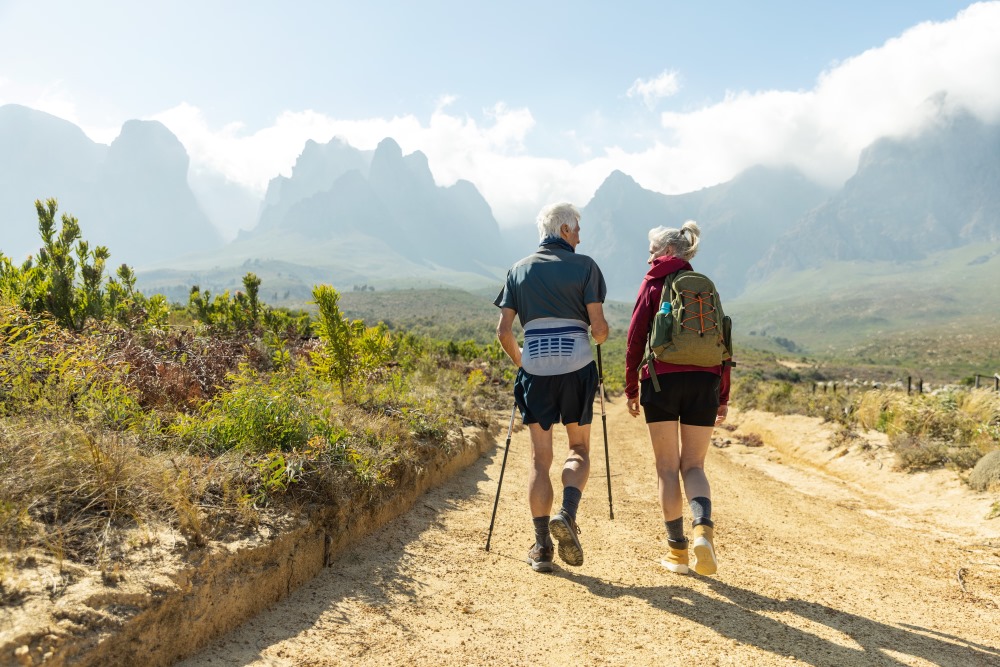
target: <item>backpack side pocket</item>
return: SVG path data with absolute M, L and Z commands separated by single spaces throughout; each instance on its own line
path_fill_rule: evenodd
M 651 329 L 650 345 L 653 350 L 657 351 L 665 347 L 671 343 L 673 332 L 673 325 L 674 321 L 672 312 L 665 313 L 659 310 L 654 317 Z

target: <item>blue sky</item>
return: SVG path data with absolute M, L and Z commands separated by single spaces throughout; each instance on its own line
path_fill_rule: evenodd
M 724 181 L 753 164 L 793 164 L 823 183 L 837 185 L 852 174 L 860 150 L 881 135 L 915 133 L 944 109 L 966 108 L 988 121 L 1000 120 L 1000 3 L 909 0 L 825 3 L 782 2 L 526 2 L 486 3 L 447 1 L 395 2 L 126 1 L 0 0 L 0 104 L 20 103 L 76 122 L 95 140 L 110 144 L 128 118 L 159 119 L 177 134 L 192 155 L 192 171 L 218 172 L 259 194 L 277 173 L 287 174 L 308 137 L 324 143 L 337 134 L 361 149 L 391 135 L 406 151 L 423 150 L 440 185 L 470 179 L 487 198 L 502 226 L 526 222 L 545 201 L 568 199 L 583 205 L 613 169 L 621 169 L 647 188 L 677 194 Z

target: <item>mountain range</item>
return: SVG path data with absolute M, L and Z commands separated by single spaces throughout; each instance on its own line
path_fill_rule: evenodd
M 189 156 L 180 141 L 160 122 L 132 120 L 125 123 L 118 137 L 109 145 L 98 144 L 87 137 L 81 129 L 65 120 L 17 105 L 3 105 L 0 114 L 0 251 L 18 260 L 40 246 L 34 200 L 56 197 L 61 211 L 77 217 L 91 246 L 107 245 L 115 260 L 141 266 L 164 257 L 179 257 L 190 253 L 193 246 L 212 251 L 222 246 L 222 238 L 203 211 L 188 184 Z
M 57 196 L 61 210 L 79 217 L 85 238 L 110 247 L 113 260 L 138 267 L 141 287 L 183 302 L 191 283 L 217 291 L 236 287 L 249 266 L 264 279 L 264 296 L 278 302 L 303 303 L 315 282 L 327 282 L 341 288 L 457 287 L 485 292 L 498 287 L 510 263 L 534 250 L 538 238 L 533 224 L 501 231 L 488 204 L 471 182 L 459 181 L 445 188 L 436 184 L 424 153 L 404 154 L 395 140 L 386 137 L 374 151 L 361 151 L 336 138 L 325 144 L 308 141 L 289 175 L 273 178 L 255 213 L 255 225 L 225 244 L 205 211 L 238 210 L 249 216 L 253 199 L 233 185 L 190 174 L 188 154 L 176 137 L 157 121 L 128 121 L 111 146 L 97 144 L 71 123 L 22 106 L 0 106 L 0 250 L 16 260 L 38 247 L 33 199 Z M 822 187 L 792 168 L 757 166 L 730 181 L 687 194 L 667 195 L 646 189 L 622 171 L 613 171 L 582 208 L 582 243 L 578 251 L 594 256 L 605 273 L 611 298 L 631 302 L 646 267 L 648 229 L 660 225 L 676 227 L 691 218 L 702 227 L 702 242 L 694 266 L 713 277 L 726 300 L 795 290 L 795 275 L 840 263 L 887 262 L 902 269 L 939 253 L 967 247 L 983 249 L 974 255 L 993 272 L 1000 240 L 1000 126 L 986 124 L 966 114 L 943 116 L 918 137 L 880 139 L 862 152 L 856 173 L 840 188 Z M 776 281 L 783 287 L 769 291 L 763 287 Z

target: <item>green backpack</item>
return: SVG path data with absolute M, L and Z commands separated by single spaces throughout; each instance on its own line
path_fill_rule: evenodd
M 649 334 L 649 356 L 643 363 L 648 369 L 655 391 L 660 390 L 653 364 L 653 359 L 673 364 L 706 367 L 733 365 L 732 358 L 731 319 L 724 314 L 720 298 L 713 282 L 703 274 L 687 270 L 681 270 L 666 276 L 661 294 L 660 308 L 653 318 Z

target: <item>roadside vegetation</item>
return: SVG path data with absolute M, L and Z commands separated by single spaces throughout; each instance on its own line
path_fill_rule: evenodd
M 496 311 L 489 296 L 477 295 L 452 310 L 432 306 L 449 295 L 407 292 L 342 294 L 330 286 L 314 286 L 309 311 L 270 307 L 260 299 L 261 280 L 248 272 L 239 291 L 214 294 L 192 285 L 186 304 L 171 304 L 161 295 L 146 295 L 135 289 L 135 275 L 126 264 L 110 272 L 108 248 L 89 246 L 75 217 L 58 214 L 56 201 L 36 202 L 42 244 L 37 254 L 18 264 L 0 253 L 0 603 L 15 602 L 21 593 L 10 583 L 13 570 L 41 559 L 99 567 L 113 583 L 115 569 L 170 530 L 188 549 L 250 533 L 262 524 L 275 525 L 314 503 L 336 504 L 361 496 L 374 503 L 397 483 L 450 447 L 462 426 L 493 426 L 497 408 L 509 409 L 513 368 L 495 340 Z M 802 358 L 792 365 L 778 363 L 789 354 L 743 347 L 738 339 L 732 398 L 736 407 L 816 416 L 839 424 L 838 440 L 849 446 L 861 429 L 885 432 L 903 470 L 948 466 L 964 472 L 986 458 L 1000 464 L 1000 394 L 958 386 L 921 395 L 887 387 L 897 369 L 872 362 L 862 370 L 869 383 L 842 382 L 859 368 Z M 606 309 L 614 333 L 602 350 L 605 386 L 612 400 L 619 400 L 624 381 L 624 336 L 630 312 L 627 305 L 612 304 Z M 983 471 L 980 479 L 1000 480 L 999 472 Z M 352 320 L 345 302 L 366 317 Z
M 791 368 L 781 365 L 773 353 L 745 350 L 737 356 L 745 363 L 735 369 L 732 396 L 733 405 L 743 409 L 756 409 L 779 414 L 799 414 L 821 418 L 839 425 L 837 441 L 847 445 L 860 441 L 858 430 L 873 430 L 885 433 L 900 470 L 913 471 L 945 466 L 966 473 L 988 454 L 1000 450 L 1000 393 L 988 388 L 973 389 L 970 377 L 963 384 L 940 386 L 929 392 L 908 391 L 904 383 L 884 380 L 889 374 L 886 368 L 873 368 L 871 375 L 874 379 L 857 379 L 852 368 L 834 365 L 825 368 L 820 362 L 801 359 Z
M 1000 347 L 984 327 L 978 336 L 969 331 L 949 336 L 924 334 L 865 343 L 844 350 L 832 349 L 824 356 L 806 356 L 787 338 L 737 330 L 736 355 L 738 365 L 733 369 L 732 405 L 746 409 L 758 409 L 778 414 L 800 414 L 820 418 L 840 424 L 839 439 L 846 444 L 861 441 L 856 432 L 871 429 L 886 433 L 900 469 L 909 471 L 945 466 L 965 473 L 987 453 L 1000 450 L 1000 395 L 986 381 L 982 390 L 972 391 L 972 369 L 989 370 L 1000 360 Z M 493 294 L 472 295 L 454 290 L 404 290 L 389 292 L 347 292 L 344 296 L 345 308 L 372 321 L 384 320 L 390 326 L 469 338 L 462 344 L 473 347 L 494 341 L 497 310 L 492 304 Z M 625 338 L 632 305 L 613 301 L 604 305 L 612 332 L 607 342 L 601 346 L 605 387 L 611 401 L 619 400 L 624 387 Z M 933 392 L 919 393 L 922 381 L 935 384 Z M 498 370 L 511 368 L 506 358 L 499 357 Z M 438 319 L 427 317 L 428 310 L 449 314 Z M 912 381 L 909 395 L 905 389 L 908 375 Z
M 241 535 L 265 523 L 278 523 L 311 503 L 337 504 L 361 496 L 374 502 L 401 479 L 453 445 L 462 426 L 492 426 L 496 407 L 507 404 L 512 373 L 499 345 L 443 340 L 349 319 L 342 310 L 337 289 L 315 286 L 310 312 L 271 308 L 259 299 L 260 280 L 251 273 L 244 277 L 242 290 L 213 295 L 193 285 L 187 305 L 169 304 L 163 297 L 138 293 L 132 269 L 124 265 L 108 276 L 109 251 L 83 241 L 78 221 L 65 213 L 58 221 L 56 201 L 36 202 L 42 245 L 38 253 L 19 265 L 0 253 L 0 602 L 13 602 L 20 593 L 9 585 L 12 570 L 37 561 L 82 563 L 110 573 L 166 529 L 181 535 L 188 549 Z

